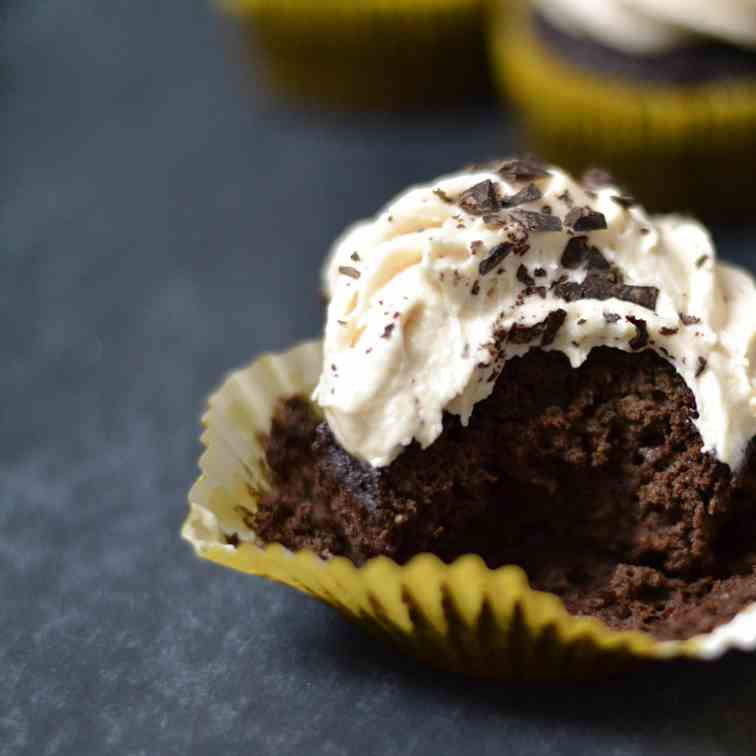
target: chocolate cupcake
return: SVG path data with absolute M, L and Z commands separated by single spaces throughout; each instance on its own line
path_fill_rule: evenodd
M 228 0 L 223 4 L 241 23 L 247 39 L 257 53 L 253 59 L 264 71 L 273 89 L 295 99 L 317 101 L 342 107 L 391 108 L 421 107 L 429 103 L 447 105 L 479 99 L 490 92 L 485 36 L 485 3 L 481 0 L 372 0 L 317 0 Z
M 520 677 L 590 674 L 613 660 L 678 654 L 715 655 L 731 645 L 756 643 L 756 537 L 756 288 L 749 275 L 718 261 L 705 229 L 679 216 L 651 217 L 605 175 L 594 172 L 579 182 L 555 167 L 524 158 L 479 166 L 404 193 L 375 218 L 352 228 L 338 241 L 325 272 L 330 301 L 323 349 L 255 368 L 216 396 L 215 425 L 238 424 L 228 443 L 251 473 L 198 484 L 186 533 L 201 552 L 237 566 L 302 587 L 439 664 L 480 674 L 511 676 L 527 650 Z M 208 443 L 208 454 L 222 458 L 224 445 Z M 241 397 L 264 394 L 253 410 Z
M 653 211 L 692 211 L 713 220 L 739 220 L 756 208 L 751 179 L 756 163 L 756 6 L 749 0 L 733 0 L 723 3 L 634 0 L 627 1 L 537 0 L 531 4 L 521 3 L 513 19 L 511 5 L 498 4 L 500 19 L 490 38 L 501 87 L 521 111 L 525 137 L 543 156 L 556 157 L 573 171 L 581 171 L 597 161 L 607 167 Z

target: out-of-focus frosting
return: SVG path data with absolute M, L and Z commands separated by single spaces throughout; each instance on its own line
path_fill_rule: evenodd
M 516 160 L 454 175 L 406 191 L 374 218 L 350 228 L 336 243 L 324 275 L 329 302 L 325 339 L 324 370 L 314 395 L 342 447 L 376 467 L 387 465 L 414 439 L 426 448 L 441 434 L 443 412 L 457 414 L 466 425 L 476 403 L 488 397 L 506 360 L 536 347 L 562 351 L 577 368 L 595 346 L 605 345 L 628 351 L 651 348 L 670 361 L 695 395 L 699 415 L 693 419 L 708 450 L 736 470 L 756 429 L 756 287 L 750 275 L 717 261 L 708 232 L 693 220 L 675 216 L 651 217 L 598 175 L 579 183 L 560 170 Z
M 535 0 L 537 8 L 550 22 L 565 31 L 577 36 L 584 35 L 613 48 L 634 54 L 647 55 L 661 52 L 687 44 L 698 37 L 707 37 L 747 47 L 756 47 L 756 0 Z

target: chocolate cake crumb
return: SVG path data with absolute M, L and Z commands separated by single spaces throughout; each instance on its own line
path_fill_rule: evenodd
M 350 266 L 338 266 L 338 272 L 343 275 L 347 276 L 353 279 L 359 279 L 361 275 L 359 271 L 355 268 Z
M 507 242 L 502 242 L 490 250 L 488 257 L 481 261 L 479 265 L 479 275 L 485 276 L 499 265 L 515 248 L 514 244 Z
M 646 321 L 631 315 L 626 316 L 626 320 L 633 324 L 636 330 L 636 334 L 629 342 L 629 346 L 634 350 L 639 350 L 648 345 L 649 337 Z

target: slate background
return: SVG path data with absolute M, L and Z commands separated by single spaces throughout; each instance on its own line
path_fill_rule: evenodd
M 0 9 L 0 286 L 0 754 L 92 754 L 414 754 L 732 754 L 756 752 L 756 658 L 739 655 L 709 666 L 673 665 L 610 684 L 575 686 L 492 685 L 434 673 L 367 639 L 329 610 L 293 592 L 200 562 L 177 536 L 198 454 L 198 420 L 204 398 L 225 372 L 264 350 L 282 349 L 319 331 L 321 313 L 315 294 L 318 266 L 329 242 L 347 222 L 371 212 L 406 184 L 509 149 L 513 136 L 492 110 L 396 117 L 319 115 L 274 105 L 248 78 L 235 53 L 233 30 L 201 0 L 163 0 L 159 3 L 85 0 L 3 0 Z M 716 231 L 725 255 L 743 261 L 756 246 L 756 231 Z

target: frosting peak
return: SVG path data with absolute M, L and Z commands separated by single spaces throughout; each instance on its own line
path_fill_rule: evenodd
M 426 448 L 441 434 L 443 412 L 457 414 L 466 425 L 476 403 L 489 396 L 506 360 L 536 347 L 565 353 L 574 367 L 581 365 L 593 347 L 604 345 L 630 351 L 653 349 L 672 363 L 695 395 L 699 416 L 693 417 L 707 449 L 735 469 L 742 462 L 747 444 L 756 433 L 756 288 L 749 275 L 717 261 L 708 232 L 692 220 L 674 216 L 651 218 L 605 176 L 594 172 L 578 182 L 558 169 L 529 160 L 513 160 L 475 168 L 406 191 L 373 219 L 354 226 L 336 243 L 325 274 L 330 301 L 326 328 L 324 369 L 315 394 L 337 439 L 347 451 L 377 467 L 388 464 L 414 439 Z

